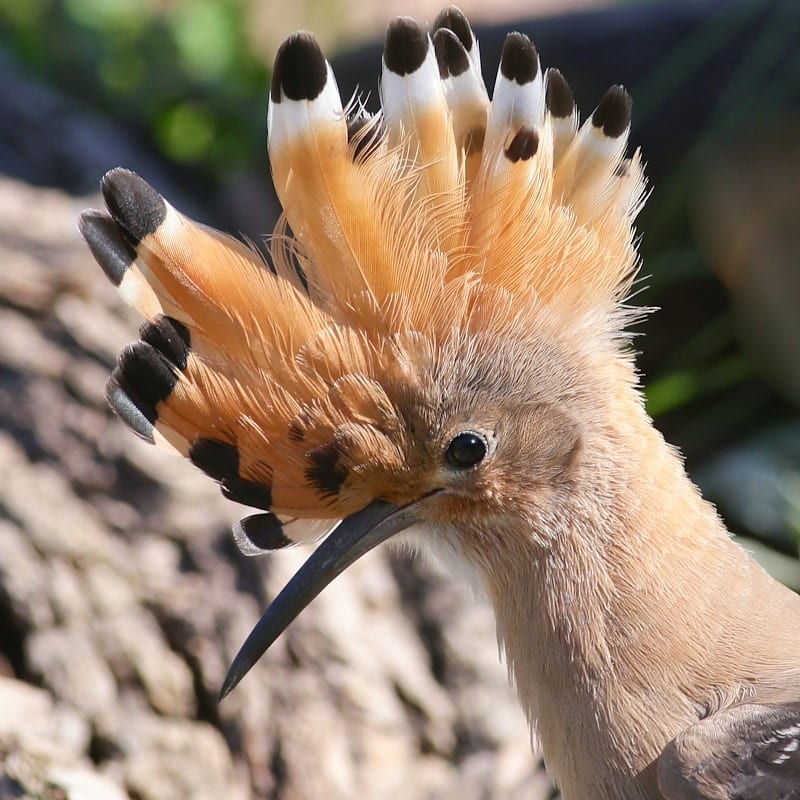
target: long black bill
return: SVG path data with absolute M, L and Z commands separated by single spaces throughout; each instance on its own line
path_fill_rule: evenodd
M 395 534 L 417 522 L 416 503 L 398 508 L 386 502 L 375 501 L 360 511 L 344 519 L 328 538 L 323 541 L 269 606 L 248 637 L 231 664 L 219 696 L 220 701 L 230 693 L 277 638 L 311 601 L 344 570 L 362 556 Z

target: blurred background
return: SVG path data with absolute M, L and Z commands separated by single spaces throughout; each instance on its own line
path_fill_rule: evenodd
M 0 0 L 0 676 L 0 798 L 47 794 L 114 797 L 383 797 L 549 797 L 550 792 L 496 658 L 490 619 L 432 566 L 380 554 L 309 615 L 258 679 L 219 710 L 213 698 L 227 662 L 256 616 L 296 563 L 243 564 L 230 545 L 227 528 L 237 512 L 217 498 L 212 485 L 136 443 L 106 411 L 101 389 L 120 346 L 133 337 L 138 321 L 115 297 L 77 238 L 75 224 L 81 207 L 102 205 L 96 191 L 101 174 L 118 164 L 137 170 L 182 210 L 209 224 L 259 240 L 278 216 L 263 145 L 271 59 L 282 38 L 299 27 L 314 31 L 333 62 L 344 99 L 361 90 L 376 109 L 382 33 L 391 17 L 404 13 L 430 22 L 440 8 L 427 0 L 24 0 Z M 492 84 L 505 32 L 517 28 L 532 36 L 545 66 L 557 65 L 569 80 L 585 116 L 611 83 L 624 83 L 635 99 L 631 143 L 643 150 L 652 193 L 639 220 L 643 266 L 634 303 L 661 309 L 637 328 L 635 340 L 650 413 L 732 529 L 777 578 L 800 591 L 800 7 L 796 0 L 471 0 L 460 4 L 476 27 L 488 86 Z M 342 625 L 360 646 L 339 652 Z M 347 745 L 332 740 L 343 724 L 349 732 Z M 389 654 L 374 655 L 383 634 Z

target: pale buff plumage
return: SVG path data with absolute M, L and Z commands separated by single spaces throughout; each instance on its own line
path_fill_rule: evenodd
M 499 636 L 515 685 L 565 800 L 632 800 L 772 797 L 773 783 L 737 790 L 746 755 L 726 768 L 697 768 L 726 736 L 746 749 L 768 733 L 787 745 L 778 778 L 790 787 L 783 799 L 800 798 L 796 719 L 800 709 L 800 599 L 768 577 L 730 537 L 645 414 L 624 330 L 634 313 L 623 305 L 637 269 L 633 224 L 645 186 L 638 154 L 625 160 L 630 106 L 624 90 L 613 88 L 581 128 L 560 73 L 543 73 L 531 44 L 517 33 L 508 39 L 491 104 L 482 86 L 476 42 L 459 12 L 450 8 L 437 21 L 436 54 L 426 34 L 409 20 L 397 20 L 388 34 L 382 86 L 383 115 L 356 127 L 342 106 L 332 73 L 309 34 L 289 38 L 276 62 L 269 116 L 270 160 L 285 216 L 272 242 L 268 267 L 252 249 L 186 219 L 132 173 L 111 172 L 103 184 L 112 219 L 91 211 L 81 227 L 100 264 L 149 320 L 140 342 L 122 356 L 108 391 L 114 409 L 142 436 L 191 458 L 236 499 L 283 516 L 258 529 L 267 548 L 324 533 L 331 523 L 382 501 L 423 526 L 419 544 L 466 559 L 495 608 Z M 474 465 L 453 464 L 448 447 L 465 431 L 485 450 Z M 245 545 L 257 525 L 237 529 Z M 745 702 L 754 704 L 743 712 L 722 713 Z

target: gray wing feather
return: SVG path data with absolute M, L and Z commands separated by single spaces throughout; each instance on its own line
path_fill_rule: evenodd
M 685 730 L 667 745 L 658 760 L 659 787 L 666 800 L 800 800 L 800 701 L 782 704 L 750 704 L 737 706 L 715 714 Z

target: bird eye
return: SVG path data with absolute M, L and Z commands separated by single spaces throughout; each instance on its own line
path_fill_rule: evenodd
M 448 464 L 456 468 L 463 469 L 475 466 L 486 456 L 488 449 L 487 440 L 481 435 L 471 431 L 466 431 L 458 434 L 449 443 L 445 453 L 445 459 Z

